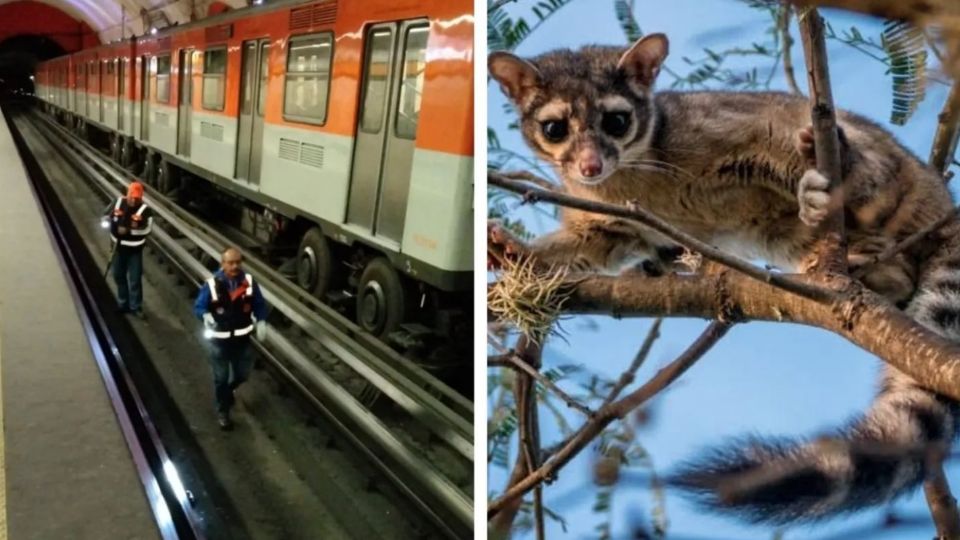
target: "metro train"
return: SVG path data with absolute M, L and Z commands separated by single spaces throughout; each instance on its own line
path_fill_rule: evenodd
M 285 260 L 301 286 L 318 297 L 348 308 L 362 328 L 378 337 L 451 336 L 459 325 L 470 335 L 473 201 L 473 2 L 469 0 L 328 0 L 315 2 L 279 1 L 234 11 L 49 60 L 37 66 L 36 95 L 45 111 L 86 139 L 107 149 L 114 159 L 160 191 L 182 201 L 211 200 L 253 244 Z

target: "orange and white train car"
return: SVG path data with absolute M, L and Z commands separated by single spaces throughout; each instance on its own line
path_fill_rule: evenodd
M 200 21 L 45 62 L 38 67 L 38 97 L 84 134 L 94 131 L 107 139 L 115 157 L 125 164 L 136 163 L 143 178 L 163 191 L 185 193 L 213 184 L 237 196 L 239 221 L 251 235 L 275 245 L 293 240 L 297 246 L 297 276 L 301 285 L 322 297 L 339 290 L 356 297 L 356 318 L 368 331 L 383 335 L 412 320 L 430 328 L 450 326 L 450 310 L 469 312 L 472 261 L 473 133 L 473 1 L 465 0 L 329 0 L 318 2 L 282 1 L 231 12 Z

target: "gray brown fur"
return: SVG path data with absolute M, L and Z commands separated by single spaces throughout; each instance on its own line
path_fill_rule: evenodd
M 808 100 L 784 93 L 650 92 L 650 85 L 667 50 L 664 36 L 661 50 L 639 42 L 633 48 L 587 47 L 577 52 L 559 49 L 524 62 L 508 55 L 492 55 L 490 69 L 517 106 L 526 143 L 555 168 L 568 193 L 586 199 L 619 204 L 636 203 L 701 239 L 745 257 L 762 258 L 784 268 L 801 271 L 809 266 L 810 247 L 822 231 L 800 220 L 805 193 L 800 180 L 812 175 L 810 150 L 799 139 L 811 122 Z M 782 522 L 816 519 L 877 504 L 914 488 L 923 479 L 923 461 L 906 451 L 892 458 L 865 454 L 863 449 L 952 441 L 960 430 L 958 404 L 919 388 L 910 378 L 887 366 L 877 398 L 865 415 L 830 436 L 850 444 L 824 445 L 812 442 L 773 443 L 752 439 L 689 464 L 676 477 L 677 484 L 697 492 L 714 508 L 732 508 L 753 521 Z M 851 113 L 840 111 L 837 118 L 845 139 L 842 188 L 851 265 L 855 265 L 942 217 L 954 207 L 942 179 L 878 125 Z M 906 308 L 918 321 L 951 338 L 960 339 L 960 225 L 953 223 L 929 240 L 869 272 L 863 282 Z M 616 269 L 641 258 L 656 258 L 671 243 L 634 222 L 564 208 L 561 228 L 524 247 L 546 263 L 571 264 L 578 269 Z M 632 130 L 620 139 L 604 133 L 599 124 L 602 106 L 613 95 L 627 101 L 634 112 Z M 770 467 L 792 471 L 768 484 L 718 495 L 744 474 Z M 542 114 L 547 107 L 568 117 L 570 136 L 560 143 L 550 143 L 542 132 Z M 603 174 L 587 177 L 576 161 L 584 157 L 602 159 Z

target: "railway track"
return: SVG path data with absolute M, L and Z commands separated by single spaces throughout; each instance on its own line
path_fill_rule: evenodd
M 473 537 L 472 480 L 473 458 L 472 403 L 413 362 L 367 334 L 326 305 L 306 293 L 276 269 L 247 252 L 247 267 L 257 276 L 274 311 L 267 338 L 256 346 L 278 375 L 326 416 L 367 458 L 451 538 Z M 197 284 L 207 277 L 223 246 L 233 243 L 228 236 L 148 187 L 146 199 L 160 219 L 151 238 L 151 248 L 187 283 Z M 81 173 L 89 186 L 103 197 L 104 204 L 120 195 L 133 177 L 95 149 L 46 117 L 35 113 L 17 121 L 27 123 Z
M 170 467 L 170 457 L 149 414 L 128 368 L 136 352 L 116 336 L 98 299 L 96 281 L 99 274 L 92 266 L 89 255 L 75 248 L 81 241 L 78 234 L 59 218 L 64 212 L 62 203 L 42 180 L 42 171 L 32 156 L 24 138 L 16 128 L 10 116 L 3 114 L 19 153 L 24 157 L 24 166 L 31 181 L 31 187 L 55 247 L 55 252 L 69 278 L 67 282 L 79 315 L 81 324 L 133 460 L 161 537 L 165 539 L 204 539 L 200 522 L 204 520 L 193 508 L 192 495 L 184 489 L 175 468 Z

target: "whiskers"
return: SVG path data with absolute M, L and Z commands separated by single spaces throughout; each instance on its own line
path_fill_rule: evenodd
M 652 172 L 666 175 L 677 180 L 686 180 L 695 181 L 699 178 L 685 169 L 674 164 L 658 160 L 638 158 L 626 158 L 619 163 L 619 168 L 627 168 L 636 170 Z

